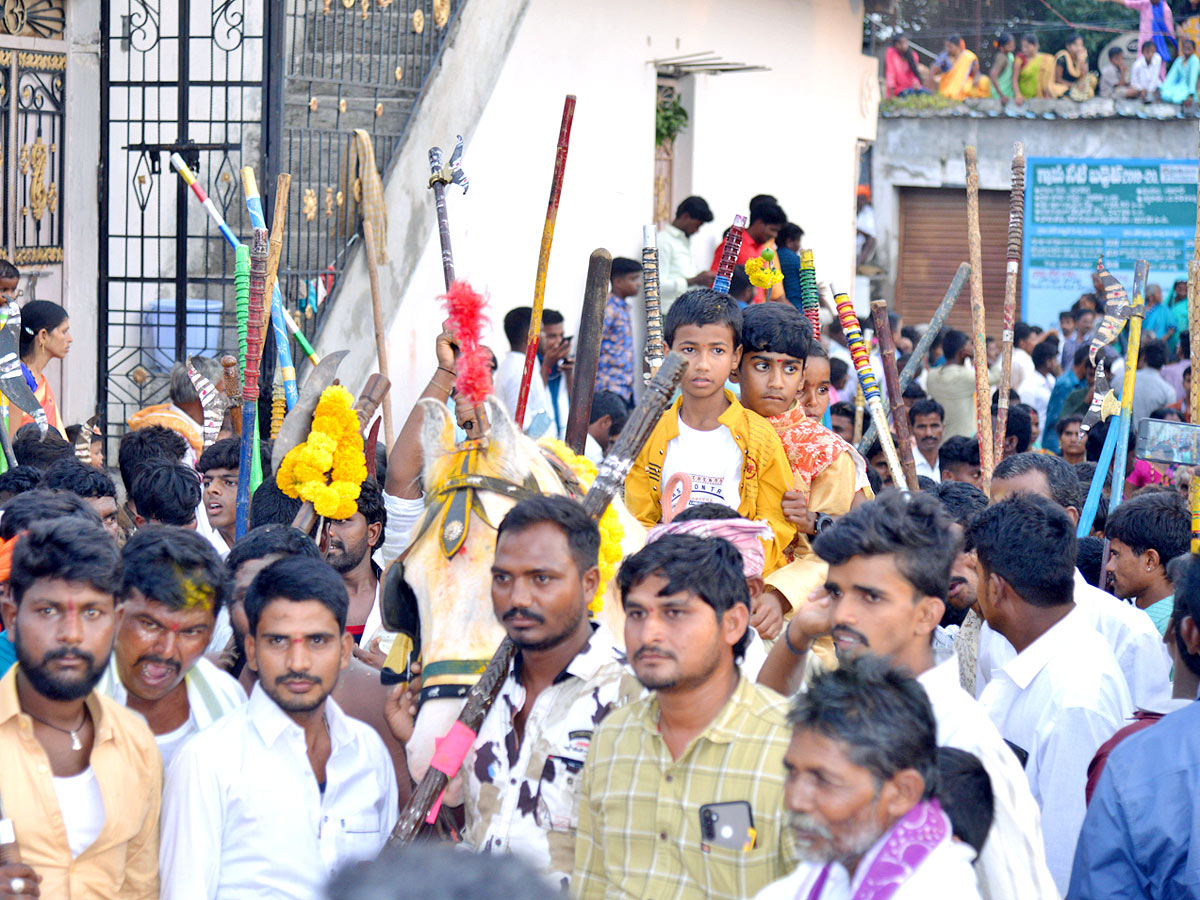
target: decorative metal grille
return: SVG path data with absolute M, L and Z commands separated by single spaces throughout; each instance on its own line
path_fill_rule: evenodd
M 236 348 L 232 252 L 181 179 L 169 168 L 170 153 L 180 152 L 237 235 L 250 232 L 238 173 L 247 164 L 261 172 L 265 53 L 264 3 L 242 0 L 106 0 L 101 5 L 101 196 L 99 402 L 106 435 L 116 437 L 133 411 L 166 398 L 170 364 L 189 355 L 218 355 Z
M 16 103 L 16 137 L 13 147 L 18 148 L 16 187 L 17 208 L 12 242 L 15 247 L 15 262 L 18 266 L 33 263 L 57 263 L 63 260 L 63 220 L 59 203 L 64 174 L 65 55 L 27 52 L 9 53 L 16 58 L 16 94 L 10 101 L 7 88 L 12 69 L 6 69 L 4 75 L 4 106 L 0 118 L 7 130 L 10 102 Z

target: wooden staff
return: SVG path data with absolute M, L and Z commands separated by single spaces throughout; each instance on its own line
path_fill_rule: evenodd
M 899 375 L 899 383 L 901 395 L 916 374 L 921 360 L 928 352 L 937 335 L 941 331 L 961 292 L 969 277 L 970 267 L 965 261 L 959 267 L 938 308 Z M 871 423 L 864 437 L 860 431 L 853 441 L 860 453 L 865 453 L 876 436 L 875 425 Z
M 654 226 L 649 225 L 643 227 L 643 248 L 642 252 L 643 286 L 647 332 L 645 347 L 645 360 L 647 368 L 646 381 L 648 382 L 656 375 L 665 355 L 665 349 L 659 289 L 658 256 Z
M 388 840 L 389 845 L 403 846 L 410 843 L 423 823 L 432 823 L 437 817 L 446 783 L 456 775 L 505 679 L 516 648 L 506 636 L 487 665 L 478 682 L 470 688 L 463 710 L 450 731 L 439 744 L 429 768 L 404 808 Z M 672 397 L 687 367 L 686 359 L 680 353 L 669 353 L 656 377 L 651 381 L 613 448 L 601 464 L 596 478 L 582 502 L 585 510 L 597 523 L 613 498 L 622 487 L 626 475 Z
M 567 95 L 564 104 L 550 195 L 540 248 L 534 298 L 527 342 L 525 360 L 514 419 L 519 429 L 523 429 L 524 417 L 532 378 L 537 360 L 536 355 L 540 336 L 547 270 L 560 198 L 576 99 L 574 95 Z
M 379 280 L 377 251 L 372 224 L 364 217 L 362 224 L 370 286 L 378 365 L 381 375 L 390 382 L 390 375 L 386 331 L 383 315 L 381 290 Z M 391 403 L 384 403 L 382 409 L 386 447 L 391 448 L 394 439 Z
M 462 187 L 464 195 L 469 188 L 469 182 L 460 165 L 463 148 L 463 137 L 459 135 L 448 166 L 443 166 L 441 147 L 432 147 L 428 153 L 431 170 L 429 186 L 434 192 L 436 213 L 439 231 L 445 287 L 448 291 L 455 278 L 455 273 L 448 218 L 446 199 L 446 185 L 456 183 Z
M 897 451 L 906 481 L 912 490 L 918 490 L 917 474 L 913 455 L 910 425 L 900 386 L 896 365 L 896 350 L 889 320 L 886 300 L 873 300 L 870 305 L 879 345 L 880 358 L 888 394 L 893 426 L 897 436 Z
M 242 426 L 241 391 L 238 373 L 238 361 L 236 357 L 231 355 L 226 355 L 220 360 L 224 371 L 224 387 L 230 403 L 229 410 L 231 425 L 234 435 L 241 437 Z
M 856 375 L 856 391 L 854 407 L 854 420 L 852 442 L 857 445 L 861 452 L 866 452 L 862 446 L 865 405 L 865 399 Z M 870 426 L 872 436 L 874 433 L 874 423 Z
M 994 441 L 994 460 L 1002 459 L 1007 426 L 1013 345 L 1019 270 L 1022 252 L 1024 205 L 1025 158 L 1023 142 L 1017 142 L 1014 147 L 1012 169 L 1005 291 L 1003 317 L 1001 369 Z
M 290 173 L 280 173 L 277 178 L 272 221 L 269 243 L 269 249 L 264 297 L 273 297 L 277 282 L 277 275 L 282 252 L 284 230 L 286 221 L 291 177 Z M 270 306 L 264 303 L 265 308 L 262 324 L 264 334 L 270 319 Z
M 606 249 L 598 248 L 590 256 L 576 349 L 569 413 L 566 431 L 566 442 L 577 455 L 584 452 L 595 386 L 603 328 L 603 321 L 611 274 L 612 256 Z
M 995 463 L 990 406 L 990 391 L 986 347 L 986 325 L 982 279 L 982 260 L 978 199 L 978 172 L 975 146 L 967 145 L 964 150 L 966 171 L 967 213 L 972 323 L 974 335 L 974 357 L 976 381 L 976 404 L 981 466 L 981 486 L 985 493 L 990 492 L 990 483 Z
M 259 398 L 259 376 L 263 338 L 261 325 L 263 309 L 267 260 L 269 252 L 269 237 L 266 228 L 255 228 L 250 254 L 251 259 L 247 345 L 242 396 L 243 400 L 242 420 L 243 424 L 241 439 L 238 488 L 236 499 L 236 538 L 242 538 L 248 529 L 250 502 L 253 489 L 251 482 L 254 456 L 259 454 L 257 435 L 257 402 Z

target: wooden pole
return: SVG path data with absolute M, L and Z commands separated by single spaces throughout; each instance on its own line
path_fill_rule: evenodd
M 1189 344 L 1190 358 L 1193 362 L 1200 360 L 1200 196 L 1198 196 L 1194 256 L 1189 266 L 1188 297 Z M 1191 550 L 1193 554 L 1200 553 L 1200 467 L 1193 467 L 1189 490 L 1189 501 L 1191 510 L 1192 528 Z M 1188 420 L 1194 424 L 1200 416 L 1200 374 L 1193 370 L 1189 399 Z
M 565 99 L 558 141 L 556 158 L 549 200 L 540 248 L 531 320 L 527 340 L 525 360 L 516 408 L 513 413 L 518 429 L 522 429 L 531 382 L 537 360 L 537 348 L 540 336 L 547 270 L 561 193 L 576 99 L 574 95 L 568 95 Z
M 983 294 L 981 244 L 978 199 L 978 173 L 976 147 L 967 145 L 964 150 L 966 174 L 968 242 L 970 268 L 970 294 L 974 343 L 974 359 L 976 379 L 976 406 L 981 465 L 981 486 L 985 493 L 990 492 L 990 483 L 995 463 L 990 406 L 990 394 L 986 346 L 986 323 Z
M 291 175 L 286 172 L 278 175 L 275 195 L 268 254 L 264 309 L 262 327 L 264 334 L 270 320 L 271 304 L 277 281 L 277 275 L 282 253 L 283 241 L 288 205 Z
M 372 224 L 364 218 L 362 225 L 369 277 L 378 365 L 381 375 L 390 382 L 387 337 L 382 308 L 382 300 L 378 270 L 378 259 Z M 391 403 L 384 403 L 382 407 L 386 447 L 391 448 L 394 439 Z
M 565 436 L 566 442 L 578 456 L 584 452 L 597 374 L 605 308 L 608 294 L 612 261 L 611 255 L 606 249 L 598 248 L 590 256 L 578 336 L 568 419 Z
M 1010 385 L 1019 270 L 1021 260 L 1023 235 L 1025 160 L 1023 142 L 1017 142 L 1014 147 L 1011 188 L 1005 289 L 1003 317 L 1001 370 L 994 441 L 994 460 L 1002 459 L 1008 418 Z M 1039 439 L 1035 433 L 1033 440 Z
M 852 439 L 852 443 L 860 446 L 860 452 L 862 452 L 860 443 L 863 439 L 864 414 L 865 410 L 865 399 L 860 385 L 857 381 L 856 376 L 856 391 L 854 407 L 854 419 Z M 871 434 L 875 434 L 873 422 L 871 425 Z
M 910 427 L 899 381 L 896 365 L 896 350 L 889 320 L 886 300 L 873 300 L 870 305 L 878 342 L 885 383 L 887 388 L 893 426 L 897 437 L 897 452 L 909 489 L 919 490 L 913 453 Z

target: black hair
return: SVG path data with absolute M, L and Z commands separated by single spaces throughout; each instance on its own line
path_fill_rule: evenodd
M 939 500 L 927 494 L 885 491 L 873 503 L 863 504 L 837 520 L 816 538 L 812 549 L 829 565 L 840 565 L 855 557 L 893 556 L 896 568 L 913 586 L 918 595 L 947 599 L 952 566 L 959 551 L 959 542 L 952 529 L 952 521 Z
M 883 483 L 881 478 L 873 466 L 869 465 L 865 468 L 868 484 L 873 495 L 878 496 L 883 488 Z
M 1197 556 L 1189 554 L 1181 559 L 1172 560 L 1168 570 L 1174 586 L 1174 601 L 1171 619 L 1175 626 L 1175 636 L 1176 646 L 1182 661 L 1193 674 L 1200 677 L 1200 657 L 1188 650 L 1182 639 L 1181 626 L 1184 617 L 1191 617 L 1196 625 L 1200 628 L 1200 566 L 1196 565 Z
M 830 358 L 830 380 L 835 386 L 846 378 L 849 372 L 849 367 L 845 360 L 838 358 Z
M 30 423 L 20 428 L 12 438 L 12 448 L 18 464 L 35 466 L 45 471 L 55 462 L 62 459 L 75 459 L 74 448 L 55 428 L 48 428 L 43 436 L 37 425 Z
M 1054 455 L 1034 452 L 1023 452 L 1004 459 L 997 464 L 993 473 L 993 481 L 997 479 L 1009 479 L 1033 472 L 1040 472 L 1047 482 L 1052 499 L 1063 509 L 1070 507 L 1078 508 L 1080 504 L 1080 485 L 1078 477 L 1071 465 L 1060 457 Z
M 966 333 L 951 328 L 945 335 L 942 342 L 943 355 L 948 362 L 952 361 L 971 340 Z
M 700 196 L 690 196 L 681 202 L 677 207 L 675 213 L 676 218 L 686 215 L 702 223 L 707 223 L 713 221 L 714 216 L 706 201 Z
M 344 632 L 348 613 L 349 599 L 343 579 L 332 567 L 322 560 L 305 557 L 288 557 L 275 561 L 258 573 L 248 588 L 244 604 L 251 635 L 256 635 L 261 614 L 269 602 L 279 600 L 320 602 L 333 614 L 340 632 Z
M 783 209 L 776 203 L 770 202 L 764 202 L 756 206 L 751 207 L 749 224 L 753 225 L 756 221 L 761 221 L 768 225 L 775 225 L 782 226 L 787 224 L 787 216 Z
M 210 542 L 193 530 L 164 526 L 139 529 L 126 544 L 121 553 L 124 570 L 120 591 L 121 599 L 130 599 L 132 590 L 136 590 L 149 600 L 160 602 L 173 610 L 190 609 L 208 604 L 215 618 L 227 600 L 230 587 L 226 569 Z
M 167 525 L 184 526 L 194 521 L 202 495 L 201 481 L 195 470 L 184 464 L 161 461 L 152 461 L 141 467 L 136 475 L 130 498 L 133 502 L 139 515 L 147 521 Z
M 563 495 L 543 495 L 522 500 L 511 508 L 500 523 L 496 535 L 497 547 L 502 536 L 507 532 L 518 534 L 538 524 L 549 523 L 558 527 L 563 533 L 575 565 L 580 576 L 598 564 L 598 557 L 601 541 L 599 529 L 595 522 L 584 510 L 580 503 Z
M 612 260 L 611 271 L 611 279 L 615 279 L 622 276 L 642 271 L 642 267 L 641 263 L 629 258 L 623 257 L 616 257 Z
M 1073 357 L 1073 367 L 1084 366 L 1089 369 L 1094 368 L 1094 364 L 1091 362 L 1090 353 L 1090 345 L 1085 344 L 1077 348 Z
M 1075 527 L 1061 507 L 1040 495 L 1016 494 L 990 506 L 975 516 L 968 528 L 982 568 L 1004 579 L 1024 602 L 1035 607 L 1052 607 L 1072 603 L 1074 593 L 1074 573 L 1077 551 Z
M 740 514 L 732 508 L 724 504 L 713 502 L 705 502 L 686 508 L 675 516 L 673 521 L 702 521 L 740 518 Z
M 1007 31 L 1003 31 L 998 34 L 993 46 L 998 49 L 1008 43 L 1014 41 L 1013 35 Z
M 610 417 L 611 423 L 611 434 L 616 435 L 622 430 L 629 415 L 629 410 L 625 400 L 613 391 L 601 390 L 593 394 L 589 425 L 606 415 Z
M 225 567 L 232 577 L 244 563 L 276 555 L 287 557 L 303 557 L 320 560 L 321 554 L 316 544 L 310 537 L 300 530 L 284 524 L 269 524 L 254 528 L 236 542 L 230 550 L 225 560 Z
M 1154 410 L 1149 414 L 1148 418 L 1159 420 L 1166 420 L 1174 416 L 1179 421 L 1184 421 L 1182 413 L 1178 410 L 1170 407 L 1161 407 Z
M 303 505 L 302 499 L 289 497 L 281 491 L 273 477 L 266 477 L 253 494 L 251 499 L 249 527 L 252 530 L 271 524 L 283 526 L 290 526 Z
M 669 534 L 651 543 L 623 561 L 617 576 L 623 607 L 627 600 L 630 590 L 652 576 L 660 576 L 667 582 L 658 595 L 665 596 L 687 591 L 699 597 L 713 609 L 719 621 L 735 604 L 742 604 L 749 608 L 750 600 L 744 573 L 742 555 L 732 543 L 721 538 L 706 538 L 688 534 Z M 734 661 L 740 663 L 751 640 L 751 629 L 749 625 L 733 648 Z
M 1151 549 L 1155 550 L 1163 567 L 1175 557 L 1189 552 L 1191 537 L 1191 515 L 1187 502 L 1174 490 L 1143 493 L 1126 500 L 1112 511 L 1105 524 L 1105 536 L 1110 540 L 1118 540 L 1127 545 L 1135 554 L 1140 555 Z
M 1118 46 L 1114 45 L 1108 50 L 1107 57 L 1110 59 L 1118 55 L 1123 56 L 1124 51 Z
M 0 474 L 0 495 L 14 496 L 36 488 L 40 483 L 43 476 L 41 469 L 35 466 L 22 466 L 18 465 L 9 469 L 5 472 Z
M 759 194 L 753 196 L 748 203 L 748 208 L 751 214 L 760 206 L 766 204 L 774 204 L 778 205 L 778 200 L 774 195 L 766 194 Z
M 1033 328 L 1027 323 L 1023 321 L 1018 321 L 1014 327 L 1014 334 L 1013 341 L 1014 345 L 1018 345 L 1034 334 Z
M 1078 539 L 1076 559 L 1076 567 L 1087 582 L 1094 587 L 1103 589 L 1102 579 L 1103 575 L 1103 540 L 1091 535 Z
M 813 334 L 811 324 L 799 310 L 787 303 L 763 303 L 747 307 L 742 314 L 742 337 L 743 361 L 756 352 L 777 353 L 805 362 L 813 348 Z
M 925 475 L 918 475 L 915 490 L 923 492 L 932 490 L 939 484 L 931 478 Z
M 1021 40 L 1034 46 L 1039 46 L 1039 41 L 1037 35 L 1032 32 L 1023 33 Z
M 945 414 L 944 407 L 936 400 L 927 397 L 922 399 L 918 399 L 908 410 L 907 416 L 910 426 L 914 424 L 917 417 L 935 414 L 944 422 Z
M 853 420 L 855 413 L 853 406 L 847 401 L 840 401 L 829 406 L 829 412 L 830 416 L 841 416 Z
M 375 524 L 380 524 L 380 534 L 375 543 L 369 548 L 372 553 L 382 545 L 386 536 L 387 518 L 387 512 L 380 486 L 373 477 L 369 476 L 360 485 L 360 494 L 356 501 L 358 510 L 363 516 L 368 526 Z
M 532 318 L 532 308 L 527 305 L 510 310 L 505 316 L 503 322 L 504 333 L 511 347 L 516 347 L 527 341 L 529 329 Z
M 777 237 L 777 244 L 781 246 L 793 240 L 802 239 L 804 232 L 800 226 L 791 222 L 787 222 L 780 230 Z
M 0 539 L 8 540 L 35 523 L 60 518 L 70 518 L 79 520 L 79 524 L 101 525 L 101 520 L 94 510 L 78 495 L 60 490 L 51 490 L 38 488 L 16 495 L 0 506 Z M 112 540 L 106 531 L 105 537 Z
M 808 357 L 810 359 L 816 358 L 825 359 L 830 359 L 826 350 L 817 340 L 813 340 L 810 346 Z M 831 367 L 831 376 L 832 374 L 832 365 Z
M 980 466 L 980 456 L 978 443 L 976 439 L 960 435 L 954 435 L 944 441 L 938 450 L 939 466 L 941 470 L 958 465 Z
M 203 474 L 212 469 L 240 470 L 240 457 L 241 439 L 237 437 L 230 437 L 217 441 L 205 448 L 200 457 L 196 467 L 197 471 Z M 266 450 L 266 442 L 260 442 L 260 452 L 262 459 L 264 473 L 270 472 L 270 457 Z
M 1065 318 L 1070 318 L 1073 322 L 1076 318 L 1076 314 L 1074 309 L 1069 309 L 1060 311 L 1059 316 L 1060 321 Z
M 955 44 L 961 43 L 963 39 L 960 33 L 953 32 L 948 34 L 944 40 L 948 43 Z
M 7 260 L 0 260 L 0 279 L 8 280 L 9 279 L 16 279 L 20 277 L 20 273 L 16 266 Z
M 1077 415 L 1070 415 L 1062 417 L 1055 423 L 1054 428 L 1056 435 L 1061 437 L 1067 428 L 1074 424 L 1081 424 L 1084 417 Z
M 845 748 L 847 757 L 856 765 L 868 770 L 878 785 L 905 770 L 916 770 L 924 780 L 924 800 L 934 795 L 938 788 L 937 749 L 937 725 L 928 695 L 917 681 L 885 660 L 870 654 L 839 662 L 837 669 L 816 675 L 807 690 L 796 695 L 788 717 L 790 723 L 796 731 L 810 731 L 830 739 Z
M 88 584 L 99 592 L 116 596 L 121 580 L 121 561 L 115 543 L 99 523 L 81 522 L 73 518 L 58 518 L 29 524 L 27 533 L 17 540 L 12 552 L 11 571 L 8 583 L 13 601 L 19 605 L 24 594 L 37 580 L 58 580 Z
M 666 315 L 664 323 L 664 337 L 668 346 L 672 346 L 677 328 L 686 325 L 703 326 L 713 324 L 728 326 L 732 333 L 732 344 L 735 349 L 741 344 L 742 330 L 742 314 L 736 303 L 729 295 L 720 293 L 708 288 L 696 288 L 685 292 L 677 298 Z
M 1155 47 L 1154 40 L 1147 40 L 1142 43 L 1140 49 L 1143 50 L 1149 47 Z
M 19 340 L 19 355 L 22 360 L 28 358 L 35 339 L 42 330 L 52 332 L 68 318 L 68 313 L 62 306 L 49 301 L 31 300 L 21 308 L 20 317 L 21 324 Z
M 1016 437 L 1016 453 L 1021 454 L 1027 451 L 1033 439 L 1033 430 L 1032 419 L 1030 414 L 1031 408 L 1023 404 L 1018 403 L 1009 408 L 1005 431 L 1005 438 Z
M 963 550 L 968 553 L 974 549 L 967 526 L 973 517 L 988 506 L 988 497 L 979 487 L 966 482 L 944 481 L 939 484 L 930 493 L 937 498 L 950 518 L 963 529 Z
M 1082 38 L 1081 34 L 1077 32 L 1070 32 L 1066 37 L 1064 42 L 1064 46 L 1068 46 L 1078 40 L 1081 40 Z
M 1036 368 L 1041 366 L 1057 358 L 1059 354 L 1057 345 L 1051 341 L 1047 340 L 1035 346 L 1031 355 L 1032 360 Z
M 989 775 L 979 759 L 967 751 L 948 746 L 937 748 L 938 786 L 938 797 L 951 823 L 954 837 L 973 848 L 978 856 L 981 852 L 993 822 L 995 798 Z
M 565 321 L 561 312 L 552 309 L 544 308 L 542 319 L 542 323 L 543 327 L 550 325 L 556 325 L 561 324 Z
M 902 398 L 906 400 L 921 401 L 927 399 L 928 396 L 924 389 L 914 381 L 908 384 L 902 391 Z
M 51 465 L 47 470 L 39 486 L 51 490 L 64 490 L 83 498 L 92 498 L 111 497 L 115 499 L 117 495 L 116 485 L 107 472 L 85 464 L 74 458 L 64 458 Z
M 730 279 L 730 285 L 727 294 L 736 300 L 741 299 L 746 303 L 753 297 L 748 293 L 754 289 L 746 273 L 743 265 L 736 265 L 733 270 Z
M 151 460 L 163 460 L 173 463 L 181 462 L 188 451 L 188 442 L 178 433 L 159 425 L 152 425 L 144 428 L 128 432 L 121 438 L 118 451 L 118 465 L 122 481 L 127 495 L 131 493 L 134 479 L 140 466 Z
M 1141 354 L 1148 368 L 1157 370 L 1162 368 L 1167 363 L 1167 347 L 1165 342 L 1157 339 L 1149 342 L 1141 348 Z

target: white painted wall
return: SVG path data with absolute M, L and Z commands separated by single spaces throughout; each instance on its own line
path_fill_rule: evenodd
M 449 149 L 456 131 L 468 136 L 464 165 L 472 185 L 467 197 L 450 189 L 450 220 L 458 275 L 491 292 L 493 331 L 490 344 L 499 356 L 508 350 L 500 326 L 507 309 L 530 303 L 564 94 L 575 93 L 578 101 L 546 290 L 546 305 L 565 314 L 569 334 L 576 329 L 589 252 L 601 245 L 616 255 L 639 256 L 642 227 L 652 215 L 655 59 L 711 50 L 726 59 L 771 67 L 767 72 L 695 77 L 690 184 L 713 208 L 717 219 L 694 238 L 696 269 L 705 268 L 724 228 L 755 193 L 775 193 L 792 220 L 804 227 L 821 279 L 852 287 L 856 139 L 874 139 L 877 89 L 876 62 L 861 55 L 862 0 L 761 0 L 750 10 L 741 0 L 610 0 L 604 4 L 530 0 L 488 97 L 488 83 L 474 86 L 484 103 L 477 122 L 455 117 L 455 107 L 428 101 L 419 118 L 435 117 L 448 130 L 434 139 Z M 405 202 L 428 178 L 423 148 L 405 147 L 387 178 L 390 261 L 382 275 L 390 309 L 392 403 L 400 423 L 434 370 L 433 341 L 443 314 L 434 299 L 443 289 L 439 247 L 431 203 Z M 369 296 L 360 258 L 350 268 L 335 316 L 322 333 L 318 349 L 356 348 L 342 370 L 344 383 L 356 385 L 371 371 Z M 461 58 L 480 24 L 470 18 L 500 14 L 482 4 L 470 4 L 445 64 L 463 75 L 473 71 Z M 426 222 L 405 221 L 411 209 Z M 485 68 L 473 77 L 490 78 Z

